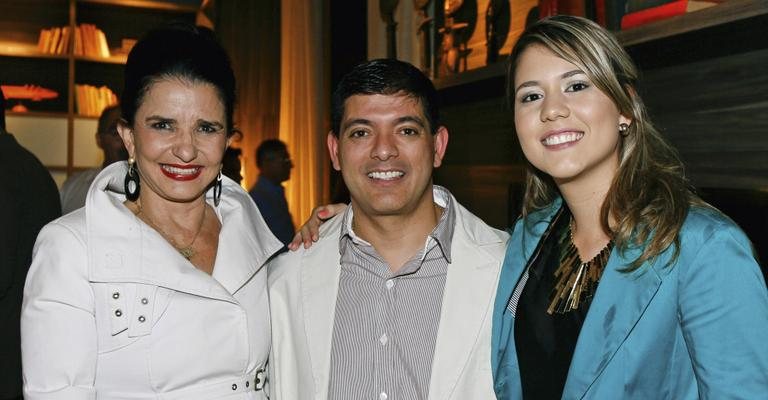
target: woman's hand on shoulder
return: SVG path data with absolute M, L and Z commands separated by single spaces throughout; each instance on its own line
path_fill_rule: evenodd
M 287 246 L 292 251 L 298 250 L 302 242 L 305 249 L 310 248 L 319 238 L 319 229 L 322 223 L 346 210 L 347 205 L 343 203 L 337 203 L 333 204 L 320 206 L 313 209 L 311 216 L 297 231 L 293 239 Z

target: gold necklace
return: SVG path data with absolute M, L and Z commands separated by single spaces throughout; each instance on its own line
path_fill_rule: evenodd
M 185 259 L 189 260 L 196 255 L 196 251 L 194 250 L 193 246 L 198 236 L 202 229 L 203 223 L 204 223 L 207 209 L 207 205 L 205 205 L 202 218 L 191 242 L 186 246 L 179 246 L 175 240 L 151 220 L 150 217 L 145 214 L 144 220 L 172 245 Z M 137 202 L 136 204 L 138 210 L 135 216 L 139 217 L 142 213 L 142 208 L 141 204 Z
M 593 297 L 597 288 L 600 278 L 609 258 L 614 243 L 610 240 L 603 249 L 589 261 L 583 262 L 578 254 L 578 250 L 573 242 L 573 219 L 571 218 L 567 235 L 564 235 L 560 242 L 560 248 L 563 249 L 560 259 L 560 265 L 554 274 L 557 281 L 553 290 L 547 313 L 551 315 L 554 313 L 563 314 L 576 309 L 587 299 Z

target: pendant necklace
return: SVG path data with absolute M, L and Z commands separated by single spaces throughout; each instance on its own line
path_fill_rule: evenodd
M 554 274 L 556 282 L 552 292 L 550 305 L 547 310 L 548 314 L 564 314 L 578 308 L 580 304 L 594 295 L 603 271 L 608 261 L 613 245 L 613 240 L 609 241 L 601 251 L 589 261 L 583 262 L 580 257 L 578 251 L 573 242 L 573 219 L 571 218 L 567 234 L 560 240 L 560 248 L 563 249 L 560 258 L 560 265 Z
M 192 240 L 187 246 L 181 246 L 169 235 L 152 221 L 146 214 L 143 220 L 149 224 L 153 228 L 173 246 L 185 259 L 189 260 L 197 254 L 193 247 L 196 240 L 201 231 L 206 216 L 207 206 L 204 206 L 203 215 Z M 142 213 L 142 208 L 141 203 L 136 203 L 138 210 L 135 216 L 139 217 Z

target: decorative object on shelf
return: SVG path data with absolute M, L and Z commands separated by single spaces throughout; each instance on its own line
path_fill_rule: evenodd
M 504 43 L 509 31 L 510 21 L 510 7 L 509 0 L 489 0 L 485 17 L 486 50 L 486 64 L 491 64 L 498 61 L 499 52 Z
M 28 108 L 21 103 L 21 100 L 30 100 L 36 102 L 49 99 L 57 98 L 59 94 L 56 91 L 36 85 L 2 85 L 2 90 L 6 98 L 19 100 L 19 103 L 15 105 L 11 108 L 11 111 L 18 112 L 27 112 Z
M 387 58 L 397 58 L 397 53 L 396 30 L 397 24 L 394 19 L 394 13 L 400 0 L 379 0 L 380 17 L 386 25 L 387 54 Z
M 467 45 L 466 41 L 459 37 L 460 33 L 470 25 L 466 22 L 456 22 L 455 17 L 457 13 L 462 7 L 464 0 L 445 0 L 444 5 L 444 15 L 445 17 L 444 26 L 438 30 L 442 36 L 441 45 L 441 53 L 439 71 L 440 76 L 452 75 L 466 69 L 466 57 L 472 49 L 467 49 Z M 462 60 L 465 62 L 462 69 Z
M 433 17 L 429 17 L 427 9 L 431 1 L 432 0 L 413 0 L 414 7 L 417 11 L 420 20 L 417 29 L 421 51 L 420 62 L 422 71 L 428 76 L 433 77 L 431 64 L 432 56 L 431 35 L 432 27 Z

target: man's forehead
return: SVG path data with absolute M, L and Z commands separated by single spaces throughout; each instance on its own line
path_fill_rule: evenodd
M 347 120 L 351 118 L 366 118 L 372 116 L 367 113 L 374 112 L 378 114 L 401 107 L 411 108 L 417 117 L 426 120 L 420 98 L 401 92 L 393 94 L 358 94 L 350 96 L 344 101 L 343 120 Z

